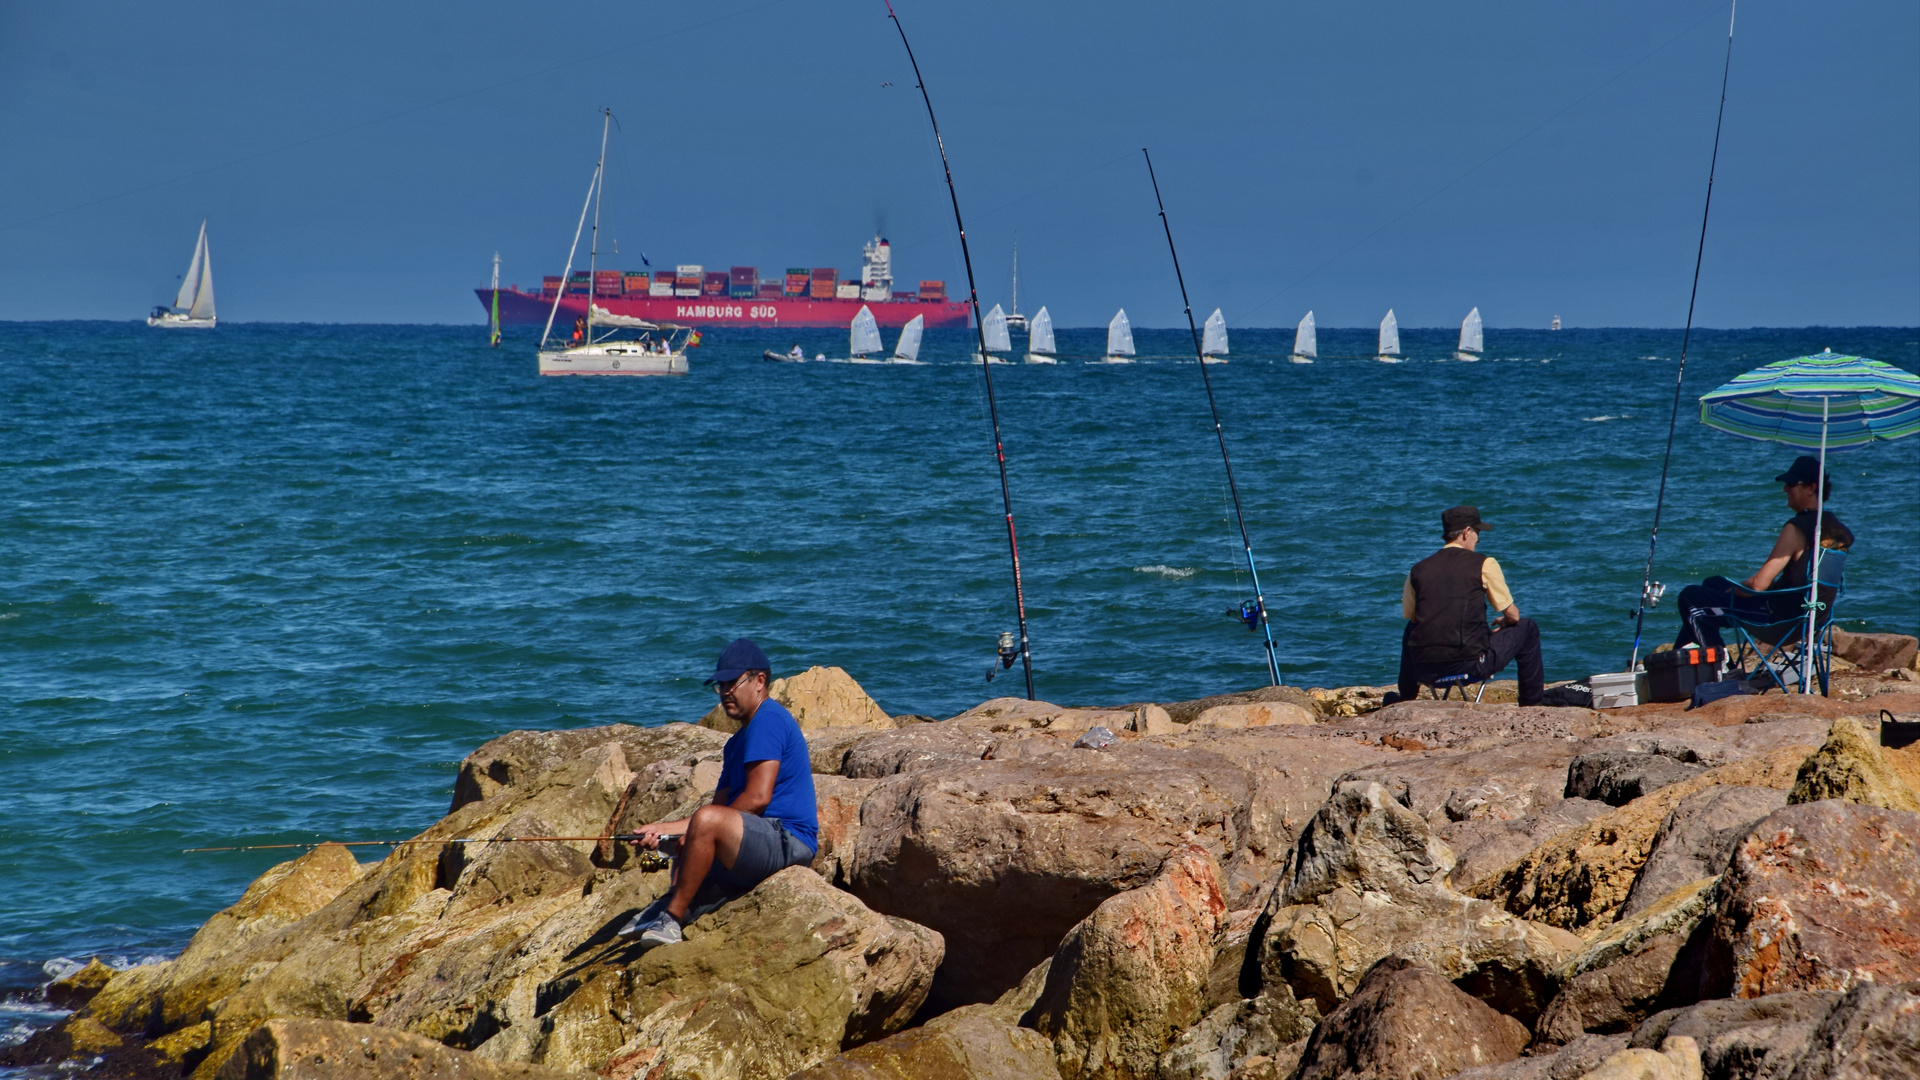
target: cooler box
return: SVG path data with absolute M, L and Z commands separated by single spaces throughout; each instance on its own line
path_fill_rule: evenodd
M 1645 659 L 1647 682 L 1647 695 L 1644 700 L 1661 703 L 1690 701 L 1696 686 L 1718 680 L 1722 663 L 1727 658 L 1723 648 L 1689 647 L 1649 654 Z
M 1637 672 L 1595 674 L 1589 678 L 1593 707 L 1599 709 L 1626 707 L 1639 704 L 1647 694 L 1648 674 L 1643 671 Z

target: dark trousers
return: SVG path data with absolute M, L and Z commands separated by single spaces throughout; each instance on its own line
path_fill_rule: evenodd
M 1745 592 L 1728 579 L 1716 576 L 1701 583 L 1683 588 L 1677 600 L 1681 622 L 1674 644 L 1676 648 L 1692 643 L 1705 647 L 1724 648 L 1721 630 L 1733 624 L 1728 612 L 1736 613 L 1752 624 L 1772 621 L 1768 598 Z
M 1515 625 L 1499 627 L 1492 635 L 1488 651 L 1476 660 L 1464 663 L 1444 664 L 1418 664 L 1409 659 L 1403 642 L 1398 689 L 1401 700 L 1410 700 L 1417 696 L 1420 686 L 1449 675 L 1466 674 L 1477 681 L 1489 679 L 1511 663 L 1518 661 L 1519 704 L 1538 705 L 1544 696 L 1544 668 L 1539 629 L 1534 620 L 1522 618 Z

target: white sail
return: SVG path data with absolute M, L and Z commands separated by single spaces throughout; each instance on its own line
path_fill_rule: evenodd
M 206 223 L 203 221 L 192 256 L 189 269 L 184 277 L 173 305 L 175 310 L 186 310 L 192 306 L 199 280 L 206 249 Z
M 1391 308 L 1380 324 L 1378 342 L 1378 356 L 1400 356 L 1400 345 L 1397 320 Z
M 590 306 L 593 325 L 651 330 L 660 328 L 655 324 L 640 318 L 616 314 L 601 306 L 594 304 Z
M 916 315 L 906 323 L 902 331 L 893 356 L 897 359 L 908 361 L 916 361 L 924 330 L 924 316 Z
M 1029 353 L 1041 355 L 1053 355 L 1056 351 L 1055 340 L 1051 318 L 1047 308 L 1043 306 L 1032 319 L 1030 325 L 1028 349 Z
M 1459 350 L 1463 352 L 1478 353 L 1483 352 L 1483 322 L 1476 305 L 1463 320 L 1459 342 Z
M 1224 356 L 1228 354 L 1228 342 L 1226 326 L 1221 310 L 1217 308 L 1206 320 L 1203 330 L 1202 354 L 1206 356 Z
M 1010 352 L 1012 347 L 1005 314 L 997 303 L 982 320 L 982 327 L 985 346 L 988 352 Z
M 1108 333 L 1107 356 L 1135 356 L 1134 343 L 1130 323 L 1124 309 L 1120 309 L 1110 323 Z
M 1312 358 L 1317 358 L 1317 331 L 1313 313 L 1311 309 L 1298 324 L 1293 351 L 1294 355 Z
M 883 348 L 877 322 L 869 307 L 864 304 L 852 321 L 850 337 L 850 350 L 852 355 L 857 357 L 881 352 Z
M 201 320 L 212 320 L 216 319 L 215 298 L 211 268 L 210 248 L 207 242 L 203 225 L 203 229 L 200 240 L 198 257 L 199 271 L 197 287 L 189 311 L 190 318 Z

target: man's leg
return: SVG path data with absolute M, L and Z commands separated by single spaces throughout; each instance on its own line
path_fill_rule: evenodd
M 695 895 L 705 881 L 716 859 L 725 867 L 732 868 L 738 856 L 743 830 L 743 814 L 729 807 L 710 804 L 698 809 L 690 820 L 675 867 L 673 891 L 665 910 L 677 920 L 684 921 Z
M 1409 659 L 1405 641 L 1409 634 L 1413 623 L 1409 622 L 1403 632 L 1403 639 L 1397 686 L 1399 700 L 1405 701 L 1412 700 L 1417 697 L 1419 689 L 1418 673 L 1416 667 Z
M 1730 582 L 1723 578 L 1713 577 L 1702 583 L 1683 588 L 1677 601 L 1681 622 L 1675 642 L 1676 648 L 1690 643 L 1708 647 L 1724 648 L 1720 629 L 1730 624 L 1724 612 L 1734 604 L 1734 591 Z
M 1492 636 L 1489 651 L 1477 673 L 1489 678 L 1517 659 L 1518 663 L 1519 705 L 1537 705 L 1542 701 L 1544 693 L 1544 666 L 1538 626 L 1532 619 L 1522 618 L 1516 624 L 1499 629 Z

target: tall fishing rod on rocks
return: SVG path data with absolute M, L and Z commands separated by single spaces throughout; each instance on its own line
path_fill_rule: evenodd
M 640 833 L 597 836 L 505 836 L 470 838 L 329 841 L 202 847 L 183 849 L 182 853 L 215 853 L 272 850 L 309 850 L 330 845 L 343 847 L 382 846 L 394 847 L 436 845 L 481 845 L 499 843 L 569 842 L 590 842 L 601 844 L 620 842 L 637 842 L 643 838 Z M 666 856 L 654 851 L 641 850 L 639 864 L 643 870 L 665 868 L 668 862 Z
M 1241 619 L 1264 634 L 1266 658 L 1272 686 L 1283 685 L 1278 671 L 1275 645 L 1239 496 L 1199 332 L 1196 326 L 1165 209 L 1147 147 L 1143 151 L 1182 297 L 1183 304 L 1210 407 L 1213 425 L 1225 469 L 1229 490 L 1243 545 L 1243 550 L 1255 593 L 1255 600 L 1241 608 Z
M 1634 612 L 1635 630 L 1628 672 L 1637 670 L 1645 614 L 1655 606 L 1665 590 L 1665 585 L 1653 580 L 1653 567 L 1673 448 L 1702 263 L 1727 95 L 1737 4 L 1735 0 L 1731 5 L 1723 71 L 1723 77 L 1710 165 L 1682 348 L 1676 376 L 1669 427 L 1639 604 Z
M 885 0 L 888 17 L 894 22 L 916 77 L 916 86 L 921 92 L 941 159 L 958 232 L 969 286 L 969 301 L 978 340 L 978 353 L 984 377 L 1009 544 L 1018 622 L 1018 656 L 1024 667 L 1027 698 L 1033 701 L 1035 694 L 1020 561 L 1003 442 L 991 372 L 992 361 L 984 339 L 984 328 L 965 231 L 951 169 L 938 128 L 931 100 L 904 29 L 889 1 Z M 1014 655 L 1003 635 L 999 653 L 1002 668 L 1010 668 Z

